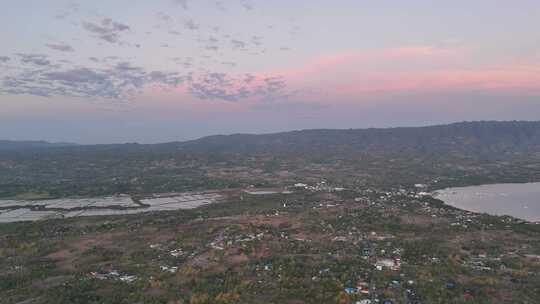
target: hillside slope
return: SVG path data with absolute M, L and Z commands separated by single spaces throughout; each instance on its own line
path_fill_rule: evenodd
M 0 150 L 13 150 L 36 149 L 44 148 L 59 147 L 63 147 L 74 146 L 77 144 L 69 143 L 53 143 L 45 141 L 20 141 L 4 140 L 0 140 Z
M 157 145 L 163 147 L 176 146 L 186 152 L 202 153 L 321 153 L 334 155 L 338 153 L 406 153 L 455 155 L 460 154 L 472 156 L 500 157 L 506 155 L 535 153 L 540 151 L 540 122 L 467 122 L 438 126 L 378 129 L 318 130 L 307 130 L 259 135 L 240 134 L 225 136 L 211 136 L 188 142 Z
M 118 193 L 145 193 L 243 187 L 251 185 L 282 186 L 301 181 L 316 182 L 323 179 L 350 187 L 365 186 L 389 187 L 434 182 L 433 188 L 484 183 L 540 181 L 540 122 L 468 122 L 439 126 L 383 129 L 308 130 L 258 135 L 241 134 L 222 136 L 212 136 L 190 141 L 147 145 L 133 144 L 46 147 L 17 150 L 0 150 L 0 197 L 37 193 L 57 197 L 79 195 L 96 195 Z

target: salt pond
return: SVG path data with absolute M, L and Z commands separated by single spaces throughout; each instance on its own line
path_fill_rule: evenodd
M 208 192 L 203 192 L 199 193 L 185 193 L 157 194 L 143 200 L 139 203 L 134 201 L 130 196 L 126 195 L 92 198 L 72 198 L 48 200 L 31 201 L 27 200 L 0 200 L 0 223 L 5 223 L 23 221 L 33 221 L 57 218 L 63 218 L 87 216 L 122 215 L 158 211 L 166 211 L 184 209 L 191 209 L 217 202 L 221 197 L 220 193 Z
M 452 206 L 465 210 L 496 215 L 508 215 L 529 221 L 536 222 L 540 221 L 540 183 L 523 183 L 521 184 L 497 184 L 463 187 L 449 188 L 437 191 L 434 195 L 439 199 Z

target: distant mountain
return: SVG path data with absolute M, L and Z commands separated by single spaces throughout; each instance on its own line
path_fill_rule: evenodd
M 18 141 L 4 140 L 0 140 L 0 150 L 18 150 L 31 149 L 42 148 L 61 147 L 74 146 L 77 144 L 69 143 L 52 143 L 44 141 Z
M 375 129 L 317 129 L 258 135 L 243 134 L 211 136 L 191 141 L 155 145 L 155 147 L 174 147 L 182 151 L 189 153 L 249 154 L 256 153 L 296 153 L 303 153 L 308 157 L 313 154 L 348 155 L 361 153 L 374 154 L 386 154 L 403 153 L 419 155 L 429 154 L 483 156 L 498 157 L 540 152 L 540 122 L 532 122 L 516 121 L 508 122 L 487 121 L 483 122 L 466 122 L 443 125 L 423 127 L 410 127 Z

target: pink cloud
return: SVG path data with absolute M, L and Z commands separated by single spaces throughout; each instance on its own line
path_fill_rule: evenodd
M 280 71 L 275 71 L 272 73 L 287 76 L 302 76 L 331 69 L 347 67 L 351 68 L 355 67 L 370 66 L 374 64 L 389 64 L 398 62 L 417 61 L 423 61 L 432 63 L 442 61 L 450 63 L 459 61 L 465 58 L 466 51 L 462 49 L 447 49 L 428 46 L 411 46 L 409 47 L 393 48 L 380 50 L 368 51 L 352 51 L 322 56 L 309 60 L 306 64 L 299 68 Z
M 247 106 L 270 100 L 285 102 L 291 96 L 297 100 L 329 103 L 360 100 L 373 95 L 407 92 L 468 91 L 472 90 L 489 91 L 509 91 L 522 90 L 528 92 L 540 92 L 540 63 L 531 57 L 505 63 L 481 64 L 477 63 L 482 56 L 470 48 L 456 47 L 412 46 L 369 51 L 352 51 L 317 57 L 296 68 L 246 74 L 225 74 L 221 77 L 207 79 L 208 75 L 197 78 L 173 89 L 173 93 L 184 101 L 191 100 L 201 102 L 197 95 L 208 94 L 202 98 L 211 101 L 197 106 L 201 108 L 215 106 L 217 100 L 227 104 L 231 102 L 213 95 L 222 95 L 242 103 L 233 102 L 236 108 L 240 103 Z M 168 94 L 160 87 L 153 87 L 150 94 Z M 275 77 L 275 85 L 270 85 L 266 82 Z M 193 90 L 194 83 L 198 91 Z M 229 104 L 224 106 L 232 108 Z
M 533 60 L 529 60 L 530 64 L 525 64 L 523 60 L 506 63 L 482 64 L 476 63 L 479 55 L 469 49 L 461 48 L 441 48 L 426 46 L 414 46 L 369 52 L 347 52 L 316 58 L 299 68 L 274 72 L 284 77 L 289 85 L 300 88 L 311 88 L 316 90 L 311 97 L 316 98 L 323 92 L 334 99 L 363 97 L 367 94 L 416 91 L 468 90 L 501 91 L 517 90 L 540 91 L 540 65 Z

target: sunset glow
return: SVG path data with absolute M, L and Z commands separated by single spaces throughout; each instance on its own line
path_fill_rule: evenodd
M 540 115 L 540 35 L 540 4 L 536 1 L 448 1 L 434 6 L 432 1 L 417 0 L 397 3 L 393 1 L 266 1 L 252 0 L 218 1 L 214 0 L 104 1 L 44 1 L 23 0 L 3 5 L 0 15 L 2 45 L 0 49 L 0 137 L 82 142 L 152 142 L 182 140 L 216 133 L 267 132 L 307 128 L 349 128 L 443 123 L 461 120 L 504 119 L 538 119 Z

